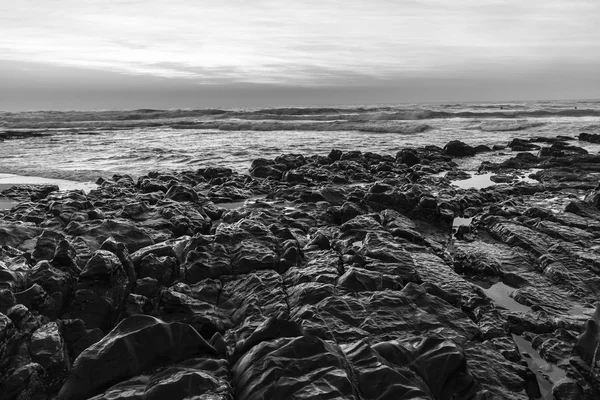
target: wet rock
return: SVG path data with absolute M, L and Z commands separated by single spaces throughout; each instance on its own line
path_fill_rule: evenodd
M 231 326 L 231 322 L 226 312 L 216 306 L 216 298 L 212 304 L 194 297 L 190 294 L 183 293 L 174 288 L 170 288 L 161 292 L 156 315 L 166 322 L 178 321 L 187 323 L 196 330 L 199 334 L 208 339 L 216 332 L 223 333 Z
M 294 338 L 283 338 L 262 342 L 254 347 L 240 358 L 232 367 L 232 381 L 237 397 L 247 399 L 270 398 L 295 398 L 299 399 L 320 398 L 353 398 L 357 396 L 357 390 L 352 383 L 352 379 L 342 352 L 333 345 L 315 337 L 308 337 L 303 336 Z
M 30 223 L 10 223 L 0 222 L 0 246 L 20 247 L 28 241 L 34 238 L 42 233 L 42 229 Z
M 273 271 L 266 270 L 264 271 L 257 271 L 251 274 L 234 276 L 223 282 L 223 288 L 219 297 L 219 307 L 230 310 L 232 320 L 234 324 L 239 324 L 249 317 L 276 317 L 288 314 L 288 306 L 286 300 L 286 293 L 283 286 L 283 280 L 279 274 Z
M 129 222 L 125 221 L 107 219 L 101 221 L 95 220 L 80 224 L 76 222 L 69 224 L 66 229 L 66 232 L 71 235 L 85 237 L 92 246 L 100 247 L 98 246 L 112 236 L 117 241 L 125 244 L 130 252 L 134 252 L 139 249 L 154 244 L 154 242 L 148 233 Z
M 396 161 L 399 162 L 403 163 L 409 166 L 410 167 L 414 165 L 419 164 L 421 161 L 416 150 L 412 149 L 402 149 L 401 151 L 396 154 Z
M 579 134 L 578 138 L 580 141 L 584 141 L 594 143 L 600 143 L 600 135 L 596 134 L 592 134 L 583 132 Z
M 44 368 L 45 372 L 43 379 L 48 390 L 52 392 L 57 391 L 61 386 L 71 366 L 66 347 L 64 342 L 60 334 L 58 325 L 54 322 L 50 322 L 36 330 L 31 337 L 30 350 L 33 360 L 39 364 Z
M 492 344 L 488 342 L 479 343 L 471 342 L 464 347 L 464 352 L 470 373 L 493 398 L 498 398 L 519 400 L 523 400 L 540 397 L 539 388 L 534 375 L 527 367 L 515 362 L 508 360 L 499 353 L 495 351 Z
M 194 202 L 198 201 L 199 199 L 198 195 L 191 186 L 183 184 L 176 184 L 169 187 L 169 189 L 165 195 L 166 198 L 176 201 L 183 202 L 185 201 Z
M 179 271 L 179 265 L 176 258 L 167 256 L 159 257 L 151 253 L 146 256 L 141 260 L 139 274 L 139 279 L 148 278 L 156 279 L 159 285 L 167 285 L 177 278 Z
M 573 351 L 593 366 L 595 366 L 599 356 L 598 354 L 600 347 L 600 306 L 597 306 L 593 316 L 585 323 L 582 334 L 577 339 L 577 341 Z
M 278 258 L 275 252 L 268 247 L 257 241 L 244 240 L 232 250 L 232 272 L 236 274 L 243 274 L 262 269 L 275 269 Z
M 42 381 L 42 377 L 44 374 L 44 370 L 42 366 L 36 363 L 28 363 L 18 368 L 14 371 L 5 379 L 0 384 L 0 394 L 3 399 L 11 400 L 21 398 L 39 398 L 41 399 L 46 398 L 46 391 Z
M 180 323 L 165 323 L 153 317 L 142 315 L 135 315 L 124 320 L 118 325 L 104 338 L 81 353 L 74 362 L 72 370 L 57 398 L 61 400 L 80 399 L 88 398 L 106 389 L 115 381 L 129 378 L 150 369 L 191 358 L 205 356 L 209 358 L 219 358 L 215 349 L 211 346 L 189 325 Z M 122 362 L 123 359 L 133 360 L 126 363 Z M 150 348 L 147 343 L 155 343 Z
M 347 343 L 368 337 L 371 341 L 382 340 L 389 340 L 391 336 L 408 335 L 412 332 L 417 332 L 421 335 L 433 332 L 443 333 L 459 343 L 474 337 L 479 331 L 472 321 L 461 311 L 435 296 L 430 295 L 413 283 L 409 283 L 400 291 L 390 291 L 359 293 L 352 295 L 342 295 L 332 296 L 321 301 L 316 306 L 306 306 L 299 310 L 293 310 L 294 319 L 308 332 L 323 338 L 333 338 L 339 343 Z
M 25 305 L 21 304 L 17 304 L 8 310 L 6 316 L 10 318 L 16 327 L 21 331 L 30 333 L 34 331 L 38 328 L 43 324 L 42 318 L 31 313 L 29 309 Z
M 98 250 L 88 262 L 80 275 L 79 280 L 75 287 L 74 297 L 68 311 L 71 317 L 84 320 L 88 328 L 99 328 L 106 332 L 112 327 L 124 305 L 127 295 L 127 287 L 128 277 L 120 261 L 113 253 L 103 250 Z
M 232 389 L 228 382 L 228 365 L 226 361 L 200 358 L 194 358 L 173 365 L 163 370 L 159 370 L 151 375 L 141 375 L 113 386 L 102 394 L 91 398 L 93 400 L 97 400 L 109 398 L 129 398 L 133 395 L 136 399 L 155 400 L 169 397 L 178 398 L 193 398 L 226 399 L 232 398 Z
M 89 347 L 103 338 L 104 334 L 99 328 L 87 329 L 84 321 L 80 319 L 69 319 L 61 321 L 60 326 L 61 335 L 66 343 L 70 358 L 72 360 L 76 359 L 82 351 Z
M 470 398 L 477 390 L 475 379 L 469 373 L 465 356 L 462 349 L 451 341 L 435 337 L 428 337 L 413 346 L 409 345 L 405 347 L 397 341 L 379 343 L 373 347 L 380 355 L 393 365 L 410 368 L 425 382 L 434 399 Z
M 552 389 L 552 394 L 555 400 L 563 400 L 590 399 L 592 398 L 586 395 L 582 387 L 575 381 L 571 379 L 565 378 L 554 385 Z
M 403 285 L 402 279 L 399 277 L 391 275 L 378 273 L 367 269 L 352 267 L 347 269 L 343 275 L 339 277 L 337 284 L 338 288 L 346 291 L 353 292 L 371 291 L 394 290 L 402 289 Z
M 454 140 L 445 145 L 443 149 L 443 153 L 450 156 L 455 157 L 461 157 L 472 156 L 476 154 L 476 150 L 471 146 L 460 141 Z

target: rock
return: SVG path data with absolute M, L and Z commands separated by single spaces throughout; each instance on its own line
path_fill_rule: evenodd
M 226 360 L 216 360 L 201 358 L 194 358 L 173 365 L 168 368 L 156 372 L 149 376 L 143 375 L 136 377 L 113 386 L 102 394 L 91 398 L 91 400 L 99 400 L 109 398 L 129 398 L 129 396 L 146 400 L 157 400 L 169 397 L 177 398 L 222 399 L 232 399 L 232 389 L 228 382 L 228 366 Z
M 30 350 L 33 360 L 42 366 L 46 372 L 43 377 L 47 390 L 52 392 L 57 391 L 62 385 L 71 366 L 66 347 L 64 342 L 60 334 L 58 325 L 53 321 L 35 330 L 31 337 Z
M 179 265 L 176 258 L 167 256 L 159 257 L 151 253 L 144 257 L 141 261 L 139 275 L 139 279 L 148 278 L 156 279 L 159 285 L 166 285 L 172 282 L 178 276 L 179 270 Z
M 426 384 L 434 399 L 452 399 L 457 397 L 468 398 L 474 394 L 477 389 L 475 379 L 469 373 L 465 356 L 463 350 L 451 341 L 433 337 L 428 337 L 413 347 L 406 348 L 397 342 L 383 342 L 372 347 L 391 364 L 399 366 L 406 366 L 415 372 Z
M 44 230 L 41 235 L 36 238 L 36 242 L 34 251 L 32 255 L 37 261 L 46 260 L 52 260 L 56 251 L 59 242 L 65 239 L 64 235 L 53 231 L 48 230 Z
M 579 140 L 593 143 L 600 143 L 600 135 L 598 134 L 580 133 L 578 137 Z
M 12 223 L 0 222 L 0 246 L 20 247 L 28 241 L 41 234 L 43 230 L 30 223 Z
M 83 320 L 79 319 L 68 319 L 66 320 L 62 320 L 60 326 L 61 334 L 67 346 L 70 355 L 70 359 L 76 359 L 82 351 L 89 347 L 103 338 L 104 336 L 103 332 L 98 328 L 92 329 L 87 329 Z
M 80 275 L 79 280 L 75 287 L 74 298 L 69 307 L 69 314 L 74 318 L 83 319 L 89 328 L 99 328 L 106 332 L 111 329 L 123 308 L 128 294 L 128 277 L 120 261 L 113 253 L 103 250 L 98 250 L 88 262 Z
M 396 154 L 396 161 L 399 162 L 403 163 L 410 167 L 420 163 L 421 161 L 416 150 L 412 149 L 402 149 L 401 151 Z
M 281 338 L 270 341 L 264 341 L 254 347 L 240 358 L 232 367 L 232 381 L 237 397 L 245 399 L 281 399 L 288 398 L 303 399 L 326 398 L 357 398 L 357 389 L 353 384 L 353 380 L 342 352 L 333 345 L 315 337 L 306 337 L 302 336 L 293 338 Z
M 573 351 L 593 366 L 598 361 L 600 346 L 600 305 L 598 305 L 591 319 L 586 322 L 584 326 L 584 331 L 579 336 Z
M 180 323 L 165 323 L 153 317 L 142 315 L 136 315 L 127 318 L 118 325 L 104 338 L 82 352 L 75 361 L 69 377 L 57 396 L 57 400 L 72 400 L 89 398 L 108 388 L 114 381 L 130 378 L 144 371 L 195 357 L 204 356 L 211 358 L 219 358 L 216 350 L 211 346 L 189 325 Z M 131 360 L 131 362 L 122 362 L 122 360 Z M 154 343 L 149 348 L 147 343 Z
M 443 150 L 444 154 L 454 157 L 461 157 L 472 156 L 476 154 L 476 150 L 471 146 L 460 141 L 454 140 L 445 145 Z
M 370 346 L 363 341 L 340 346 L 351 366 L 355 382 L 363 399 L 385 399 L 389 398 L 406 399 L 435 399 L 430 389 L 416 373 L 405 365 L 397 365 L 383 357 L 375 348 L 380 345 Z
M 3 381 L 0 386 L 0 394 L 2 399 L 10 400 L 23 398 L 24 399 L 41 399 L 46 398 L 44 386 L 42 382 L 42 376 L 44 375 L 44 371 L 43 367 L 36 363 L 28 363 L 18 368 Z
M 170 186 L 165 196 L 167 198 L 176 201 L 183 202 L 187 201 L 192 202 L 197 202 L 199 199 L 198 195 L 193 188 L 188 185 L 180 184 L 177 184 Z
M 71 235 L 85 237 L 98 248 L 100 244 L 112 236 L 117 241 L 125 244 L 129 252 L 134 252 L 139 249 L 154 244 L 153 240 L 147 233 L 130 222 L 126 221 L 106 219 L 107 220 L 95 220 L 83 223 L 73 222 L 66 227 L 66 232 Z
M 337 161 L 341 159 L 343 152 L 340 150 L 332 149 L 329 154 L 328 157 L 329 159 L 333 161 Z
M 586 399 L 585 394 L 583 388 L 577 382 L 572 380 L 573 379 L 565 378 L 554 384 L 552 391 L 552 396 L 557 400 L 569 400 Z

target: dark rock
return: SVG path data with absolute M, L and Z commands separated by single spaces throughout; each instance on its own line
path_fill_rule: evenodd
M 103 250 L 98 250 L 88 262 L 80 275 L 79 280 L 75 288 L 74 298 L 70 305 L 68 312 L 72 317 L 84 320 L 88 328 L 99 328 L 106 332 L 112 327 L 123 307 L 128 294 L 127 289 L 128 277 L 120 261 L 113 253 Z
M 598 134 L 580 133 L 578 137 L 579 140 L 594 143 L 600 143 L 600 135 Z
M 384 358 L 393 365 L 406 366 L 415 372 L 426 384 L 435 399 L 469 398 L 477 391 L 476 382 L 469 372 L 465 356 L 462 349 L 451 341 L 433 337 L 428 337 L 413 347 L 406 348 L 397 342 L 386 342 L 377 344 L 373 348 Z
M 443 153 L 450 156 L 455 157 L 463 157 L 472 156 L 476 154 L 476 150 L 471 146 L 463 142 L 456 140 L 454 140 L 445 145 L 443 149 Z
M 53 392 L 58 391 L 62 385 L 71 366 L 66 347 L 64 342 L 60 334 L 58 325 L 54 322 L 50 322 L 36 330 L 31 337 L 30 350 L 33 360 L 42 366 L 46 372 L 43 377 L 47 390 Z
M 357 390 L 353 385 L 353 380 L 342 352 L 333 345 L 318 338 L 301 336 L 293 338 L 281 338 L 270 341 L 264 341 L 254 347 L 240 358 L 232 367 L 232 381 L 237 397 L 246 399 L 255 398 L 275 399 L 294 398 L 300 399 L 317 398 L 352 398 L 357 397 Z M 273 374 L 277 374 L 278 379 L 272 379 Z
M 585 323 L 583 332 L 579 336 L 573 351 L 593 366 L 593 363 L 597 361 L 598 354 L 598 350 L 600 347 L 600 306 L 597 306 L 593 316 Z
M 414 165 L 419 164 L 421 161 L 416 150 L 412 149 L 402 149 L 401 151 L 396 154 L 396 159 L 397 161 L 405 164 L 411 167 Z
M 81 399 L 88 398 L 106 389 L 115 381 L 130 378 L 144 371 L 194 357 L 203 356 L 211 358 L 219 358 L 216 350 L 211 346 L 189 325 L 180 323 L 165 323 L 153 317 L 142 315 L 135 315 L 124 320 L 118 325 L 104 338 L 81 353 L 74 362 L 72 371 L 56 399 L 62 400 Z M 122 362 L 125 358 L 132 362 Z M 149 348 L 148 343 L 154 343 Z
M 98 246 L 108 238 L 113 237 L 116 241 L 124 243 L 130 252 L 134 252 L 141 248 L 154 244 L 153 239 L 146 232 L 130 222 L 122 220 L 114 220 L 109 219 L 101 221 L 95 220 L 80 224 L 73 222 L 67 226 L 66 230 L 69 235 L 80 236 L 87 238 L 90 244 Z

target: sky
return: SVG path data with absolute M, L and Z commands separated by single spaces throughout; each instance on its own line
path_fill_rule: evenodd
M 600 1 L 596 0 L 359 0 L 143 0 L 0 0 L 0 111 L 34 110 L 241 107 L 459 101 L 487 101 L 600 98 Z

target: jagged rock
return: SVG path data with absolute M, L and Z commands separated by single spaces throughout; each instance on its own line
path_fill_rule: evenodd
M 28 363 L 18 368 L 9 376 L 0 383 L 0 394 L 3 399 L 10 400 L 22 398 L 29 399 L 46 398 L 45 388 L 42 382 L 42 378 L 44 374 L 44 370 L 42 366 L 36 363 Z
M 582 387 L 575 381 L 571 379 L 565 378 L 555 384 L 552 389 L 552 396 L 557 400 L 585 400 L 592 398 L 586 395 Z
M 583 332 L 579 336 L 573 351 L 589 363 L 594 367 L 600 356 L 600 305 L 597 306 L 593 316 L 585 323 Z
M 44 368 L 45 372 L 43 379 L 48 390 L 53 392 L 58 390 L 61 386 L 71 366 L 66 347 L 60 334 L 58 325 L 53 321 L 35 330 L 31 337 L 30 350 L 33 360 L 39 364 Z
M 403 149 L 397 153 L 396 156 L 396 160 L 409 166 L 410 167 L 420 163 L 421 161 L 416 150 L 412 149 Z
M 191 398 L 225 400 L 232 398 L 233 391 L 228 381 L 229 377 L 228 365 L 225 360 L 216 360 L 204 358 L 194 358 L 173 365 L 166 369 L 157 371 L 150 376 L 142 375 L 123 382 L 113 386 L 100 395 L 90 398 L 90 400 L 99 400 L 109 398 L 115 398 L 124 399 L 132 396 L 136 399 L 149 400 L 157 400 L 170 397 L 175 398 Z
M 68 319 L 66 320 L 62 320 L 60 324 L 61 335 L 65 342 L 70 355 L 70 359 L 73 360 L 77 358 L 81 352 L 103 338 L 104 336 L 103 332 L 97 328 L 91 329 L 87 329 L 84 321 L 80 319 Z
M 145 277 L 156 279 L 160 285 L 166 285 L 170 283 L 178 276 L 179 266 L 176 258 L 167 256 L 158 257 L 151 253 L 144 257 L 141 261 L 139 273 L 139 279 L 147 278 Z
M 410 368 L 424 381 L 432 398 L 438 399 L 469 398 L 477 391 L 476 382 L 469 372 L 466 358 L 462 349 L 451 341 L 435 337 L 427 337 L 415 346 L 406 347 L 395 341 L 379 343 L 372 348 L 392 365 Z
M 83 319 L 89 328 L 99 328 L 106 332 L 112 327 L 127 298 L 127 287 L 128 277 L 120 261 L 113 253 L 103 250 L 98 250 L 88 262 L 80 275 L 79 280 L 75 287 L 74 297 L 69 309 L 69 314 L 74 318 Z
M 154 244 L 153 240 L 147 233 L 130 222 L 117 220 L 105 219 L 107 220 L 95 220 L 83 223 L 73 222 L 67 226 L 66 231 L 70 235 L 86 237 L 91 244 L 97 247 L 108 238 L 113 237 L 116 241 L 124 243 L 130 252 L 134 252 L 139 249 Z
M 197 202 L 199 199 L 197 192 L 193 188 L 188 185 L 182 184 L 175 184 L 170 187 L 165 195 L 166 198 L 176 201 L 182 202 L 186 201 L 193 202 Z
M 308 305 L 301 308 L 292 310 L 293 319 L 299 323 L 305 331 L 323 338 L 334 339 L 339 343 L 347 343 L 365 338 L 372 341 L 386 340 L 395 335 L 409 335 L 413 332 L 417 332 L 421 335 L 436 332 L 461 343 L 471 339 L 479 333 L 478 328 L 464 313 L 437 297 L 427 294 L 425 289 L 409 282 L 401 291 L 383 291 L 331 296 L 314 305 Z
M 37 261 L 46 260 L 52 260 L 56 251 L 59 242 L 65 239 L 64 235 L 50 230 L 44 230 L 41 235 L 36 238 L 36 242 L 34 251 L 32 255 Z
M 41 234 L 43 230 L 30 223 L 10 223 L 0 222 L 0 246 L 7 246 L 19 248 L 26 244 L 30 240 Z
M 231 327 L 231 322 L 225 311 L 216 306 L 216 300 L 212 303 L 204 301 L 182 292 L 169 288 L 161 293 L 159 301 L 159 310 L 156 315 L 163 320 L 168 322 L 177 321 L 184 322 L 195 328 L 204 338 L 209 338 L 216 332 L 224 333 L 227 329 Z
M 153 317 L 142 315 L 135 315 L 124 320 L 111 331 L 107 336 L 82 352 L 75 361 L 66 382 L 59 393 L 57 400 L 72 400 L 89 398 L 108 388 L 115 381 L 129 378 L 135 376 L 141 372 L 187 359 L 202 356 L 219 359 L 215 349 L 211 346 L 189 325 L 180 323 L 165 323 Z M 132 362 L 121 362 L 126 359 Z M 148 347 L 148 343 L 154 344 Z
M 281 338 L 269 341 L 264 341 L 254 347 L 240 358 L 232 367 L 232 381 L 237 397 L 244 399 L 290 398 L 301 399 L 328 398 L 357 398 L 357 391 L 343 354 L 339 348 L 318 338 L 301 336 L 293 338 Z

